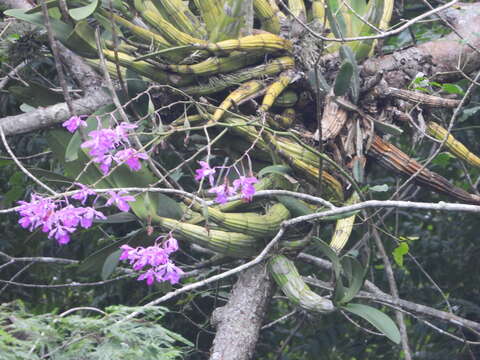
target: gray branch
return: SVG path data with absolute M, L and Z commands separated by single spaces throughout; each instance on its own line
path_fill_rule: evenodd
M 217 331 L 213 345 L 210 360 L 248 360 L 253 358 L 254 351 L 257 341 L 260 328 L 270 299 L 273 286 L 272 281 L 269 277 L 265 264 L 259 264 L 240 274 L 239 278 L 230 295 L 230 299 L 226 305 L 215 310 L 212 317 L 212 324 L 217 327 Z
M 30 132 L 61 123 L 69 118 L 70 114 L 66 103 L 60 103 L 44 108 L 39 108 L 33 111 L 23 114 L 5 117 L 0 119 L 0 125 L 6 135 L 20 134 Z M 111 97 L 102 90 L 98 90 L 83 98 L 73 101 L 73 106 L 77 114 L 81 115 L 86 114 L 90 114 L 95 111 L 100 107 L 111 103 Z
M 402 88 L 409 83 L 416 74 L 422 72 L 429 77 L 434 76 L 435 81 L 446 81 L 457 80 L 461 78 L 461 71 L 468 74 L 480 67 L 480 38 L 478 34 L 480 30 L 480 2 L 469 4 L 459 2 L 458 7 L 450 7 L 439 14 L 455 31 L 440 39 L 431 41 L 386 55 L 368 59 L 363 65 L 363 73 L 367 76 L 371 76 L 383 71 L 386 82 L 391 86 Z

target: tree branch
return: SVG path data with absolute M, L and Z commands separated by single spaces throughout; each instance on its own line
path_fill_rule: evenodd
M 239 278 L 230 294 L 230 299 L 226 305 L 215 310 L 212 316 L 212 324 L 218 329 L 214 340 L 210 360 L 245 360 L 252 359 L 260 328 L 270 299 L 273 286 L 272 280 L 269 277 L 265 264 L 259 264 L 240 274 Z
M 450 34 L 440 39 L 431 41 L 387 55 L 369 59 L 363 63 L 363 75 L 372 76 L 380 72 L 384 72 L 384 78 L 388 84 L 400 88 L 408 84 L 417 73 L 422 72 L 429 76 L 435 75 L 436 81 L 447 81 L 461 78 L 461 72 L 470 73 L 480 67 L 480 58 L 478 49 L 480 48 L 480 37 L 476 34 L 480 33 L 480 3 L 465 4 L 461 3 L 457 7 L 448 9 L 441 13 L 455 28 L 456 32 Z
M 0 125 L 4 131 L 5 135 L 12 135 L 25 133 L 58 124 L 67 120 L 71 116 L 66 103 L 60 103 L 44 108 L 40 108 L 28 113 L 12 116 L 5 117 L 0 119 Z M 100 107 L 111 103 L 111 99 L 109 95 L 102 90 L 98 90 L 82 98 L 72 102 L 73 108 L 77 114 L 90 114 L 95 111 Z
M 363 287 L 368 291 L 361 291 L 357 297 L 371 299 L 377 301 L 381 301 L 387 304 L 393 305 L 419 314 L 429 316 L 440 320 L 445 321 L 457 326 L 461 326 L 480 332 L 480 323 L 475 322 L 461 317 L 454 314 L 435 309 L 431 307 L 398 298 L 395 298 L 382 291 L 370 281 L 366 280 Z M 329 261 L 304 253 L 299 253 L 298 259 L 323 269 L 330 270 L 332 269 L 332 265 Z M 324 283 L 314 279 L 308 278 L 304 278 L 305 281 L 313 285 L 322 287 L 332 291 L 332 287 Z

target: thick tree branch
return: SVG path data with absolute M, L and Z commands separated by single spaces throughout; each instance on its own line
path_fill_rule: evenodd
M 28 9 L 32 7 L 32 5 L 28 2 L 24 0 L 0 0 L 0 5 L 2 5 L 6 7 L 6 8 L 13 9 L 17 8 L 22 9 Z
M 57 41 L 57 47 L 59 51 L 59 55 L 62 62 L 64 64 L 68 67 L 69 72 L 74 78 L 80 87 L 85 93 L 89 92 L 94 91 L 99 88 L 102 84 L 102 80 L 98 73 L 85 63 L 83 59 L 67 48 L 62 44 Z
M 478 34 L 480 30 L 480 3 L 467 4 L 463 3 L 455 7 L 449 8 L 440 14 L 455 28 L 456 32 L 437 40 L 431 41 L 381 57 L 368 59 L 363 65 L 363 73 L 368 76 L 372 76 L 380 72 L 384 72 L 384 78 L 389 85 L 401 88 L 408 84 L 415 75 L 422 72 L 429 76 L 434 75 L 438 81 L 443 81 L 459 79 L 461 75 L 460 70 L 467 74 L 480 67 L 480 56 L 478 50 L 480 46 L 480 38 Z
M 260 328 L 270 299 L 273 286 L 272 281 L 269 277 L 265 264 L 258 264 L 241 274 L 230 295 L 230 299 L 226 305 L 215 310 L 212 317 L 212 324 L 217 327 L 217 331 L 214 341 L 210 360 L 245 360 L 252 359 Z
M 30 132 L 60 123 L 68 119 L 70 114 L 66 103 L 60 103 L 44 108 L 40 108 L 31 112 L 19 115 L 5 117 L 0 119 L 0 125 L 6 135 L 12 135 Z M 85 114 L 90 114 L 95 111 L 100 107 L 111 103 L 110 96 L 100 89 L 82 98 L 71 102 L 76 113 L 80 115 Z

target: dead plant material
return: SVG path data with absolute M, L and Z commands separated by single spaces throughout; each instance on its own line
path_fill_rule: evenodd
M 415 160 L 411 158 L 396 147 L 385 141 L 380 136 L 375 136 L 373 143 L 369 150 L 368 155 L 376 159 L 379 164 L 400 174 L 406 177 L 410 177 L 415 175 L 414 181 L 422 186 L 426 186 L 436 192 L 450 196 L 462 201 L 475 204 L 480 204 L 480 197 L 469 193 L 462 189 L 455 186 L 442 176 L 425 168 Z

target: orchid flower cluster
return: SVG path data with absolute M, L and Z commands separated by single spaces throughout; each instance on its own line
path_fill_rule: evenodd
M 88 135 L 90 139 L 81 144 L 82 148 L 90 149 L 89 154 L 93 159 L 94 162 L 99 164 L 99 167 L 104 174 L 108 174 L 113 161 L 119 164 L 125 163 L 133 171 L 139 171 L 141 167 L 140 159 L 148 159 L 148 155 L 144 152 L 140 152 L 130 146 L 128 138 L 131 130 L 137 128 L 137 125 L 123 122 L 113 128 L 109 128 L 90 131 Z M 86 121 L 81 118 L 85 116 L 73 116 L 62 124 L 67 130 L 73 133 L 80 127 L 88 126 Z M 124 149 L 113 152 L 123 145 Z
M 94 209 L 93 207 L 76 207 L 70 204 L 63 206 L 67 200 L 59 200 L 55 201 L 49 198 L 45 198 L 32 193 L 30 202 L 19 201 L 20 206 L 17 210 L 21 217 L 18 223 L 24 228 L 28 228 L 30 232 L 37 228 L 41 228 L 43 232 L 48 233 L 48 238 L 55 238 L 60 245 L 67 244 L 70 240 L 70 234 L 74 232 L 78 227 L 87 228 L 91 227 L 94 219 L 106 219 L 103 213 Z
M 80 227 L 85 228 L 90 228 L 96 219 L 106 219 L 105 215 L 92 207 L 76 207 L 68 203 L 68 198 L 64 200 L 55 200 L 32 193 L 30 202 L 19 201 L 20 205 L 17 210 L 20 215 L 19 224 L 30 231 L 40 228 L 43 232 L 48 233 L 48 238 L 55 238 L 61 246 L 70 242 L 70 235 Z M 171 236 L 160 247 L 157 243 L 160 238 L 155 240 L 155 245 L 145 248 L 141 247 L 133 248 L 127 245 L 123 245 L 120 260 L 129 260 L 135 271 L 143 270 L 146 266 L 150 267 L 147 271 L 139 276 L 138 280 L 146 280 L 147 284 L 151 285 L 155 282 L 169 281 L 172 285 L 178 283 L 183 271 L 173 263 L 169 257 L 172 253 L 178 250 L 178 241 Z M 109 197 L 106 202 L 106 206 L 115 205 L 122 211 L 128 212 L 130 208 L 129 203 L 136 199 L 125 191 L 107 191 Z M 71 198 L 80 201 L 83 206 L 90 195 L 96 195 L 95 191 L 80 183 L 75 184 L 81 188 Z
M 157 243 L 161 237 L 157 238 L 154 245 L 146 248 L 142 247 L 133 248 L 128 245 L 120 246 L 123 251 L 120 257 L 120 260 L 128 260 L 133 267 L 134 270 L 138 271 L 142 270 L 147 266 L 149 267 L 146 272 L 140 275 L 137 279 L 138 281 L 146 280 L 147 285 L 152 285 L 155 281 L 159 282 L 168 281 L 172 284 L 178 283 L 180 278 L 184 273 L 181 269 L 174 264 L 169 257 L 172 253 L 178 250 L 178 243 L 176 239 L 170 235 L 168 239 L 161 246 Z
M 228 197 L 236 195 L 240 191 L 242 195 L 242 199 L 246 201 L 251 201 L 255 192 L 254 184 L 258 182 L 258 179 L 252 175 L 250 176 L 239 175 L 238 179 L 234 180 L 232 186 L 226 181 L 222 184 L 214 186 L 214 176 L 216 172 L 216 167 L 212 168 L 210 166 L 206 161 L 199 161 L 201 168 L 196 170 L 195 180 L 200 181 L 207 177 L 211 188 L 207 191 L 216 195 L 215 201 L 220 204 L 224 204 L 228 201 Z
M 90 195 L 96 195 L 95 191 L 80 183 L 75 183 L 80 189 L 69 197 L 80 202 L 83 206 L 74 206 L 70 203 L 68 198 L 55 200 L 32 193 L 30 202 L 20 201 L 17 210 L 20 216 L 19 224 L 30 231 L 40 228 L 43 232 L 48 233 L 48 238 L 55 238 L 59 244 L 63 245 L 70 242 L 70 235 L 80 227 L 85 228 L 90 228 L 96 219 L 107 219 L 104 214 L 90 206 L 84 206 Z M 98 165 L 104 174 L 108 173 L 113 161 L 117 163 L 126 163 L 131 170 L 136 171 L 141 169 L 140 159 L 148 159 L 147 154 L 138 151 L 131 147 L 128 138 L 129 132 L 138 126 L 123 122 L 116 127 L 91 131 L 88 135 L 90 139 L 81 144 L 82 148 L 90 149 L 89 154 Z M 139 271 L 149 266 L 148 270 L 139 276 L 137 280 L 146 280 L 147 284 L 151 285 L 156 281 L 168 281 L 173 284 L 177 283 L 184 272 L 169 259 L 170 254 L 178 250 L 178 244 L 176 239 L 171 236 L 161 246 L 157 244 L 158 238 L 153 246 L 133 248 L 127 245 L 120 247 L 123 251 L 119 260 L 129 260 L 135 270 Z M 122 211 L 127 212 L 131 209 L 129 203 L 136 199 L 125 191 L 107 191 L 108 198 L 105 205 L 110 206 L 114 205 Z M 73 133 L 80 127 L 86 127 L 85 116 L 74 116 L 62 124 L 66 129 Z M 93 202 L 97 202 L 97 196 Z M 123 145 L 123 149 L 118 148 Z
M 70 243 L 70 236 L 78 227 L 87 228 L 91 227 L 95 219 L 106 219 L 105 215 L 101 212 L 96 210 L 92 207 L 75 207 L 68 202 L 68 198 L 64 200 L 54 200 L 50 198 L 46 198 L 36 194 L 32 194 L 30 202 L 23 201 L 19 201 L 20 205 L 17 210 L 20 216 L 19 224 L 30 231 L 41 228 L 43 232 L 48 233 L 48 238 L 55 238 L 60 245 Z M 129 195 L 124 195 L 126 191 L 113 192 L 115 191 L 108 191 L 109 198 L 106 203 L 107 206 L 115 205 L 122 211 L 129 211 L 130 207 L 128 202 L 136 201 L 134 197 Z M 96 195 L 95 191 L 80 183 L 75 183 L 81 189 L 70 197 L 79 201 L 84 205 L 90 195 Z

